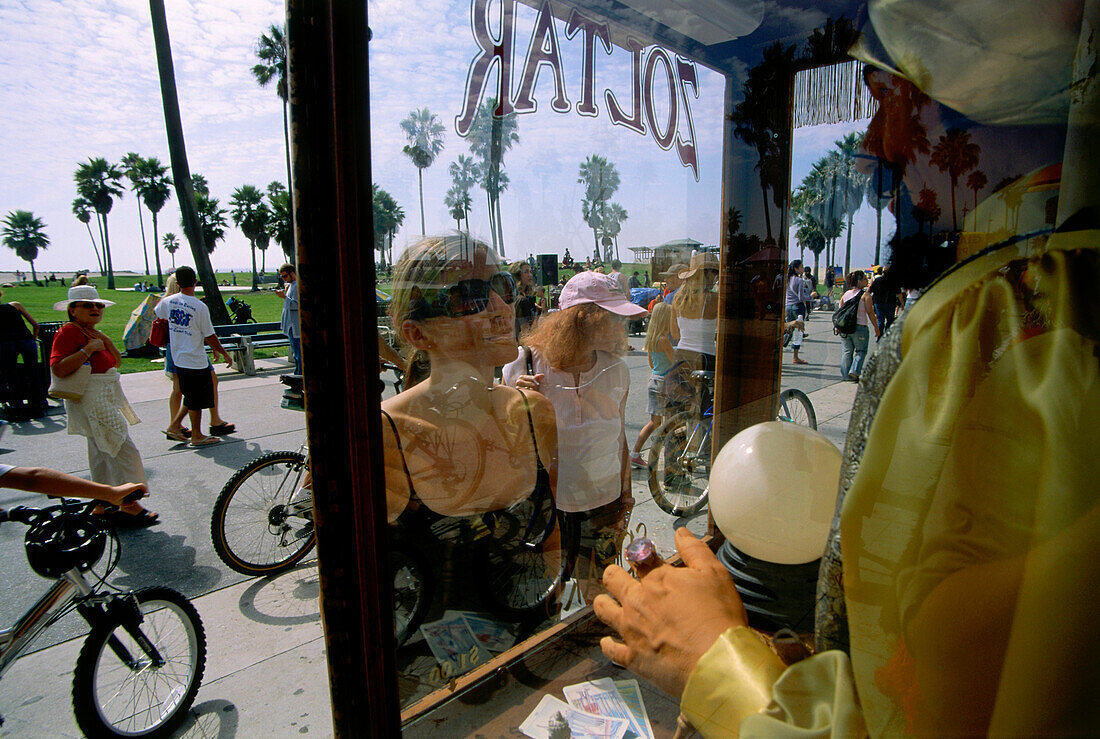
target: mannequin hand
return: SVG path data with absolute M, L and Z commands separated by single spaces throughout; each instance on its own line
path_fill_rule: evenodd
M 517 380 L 516 387 L 520 389 L 525 389 L 538 391 L 542 382 L 545 378 L 545 374 L 541 373 L 533 375 L 520 375 Z
M 592 602 L 596 615 L 620 634 L 622 642 L 608 636 L 601 639 L 601 648 L 605 655 L 658 685 L 670 695 L 679 699 L 692 670 L 699 659 L 728 628 L 748 623 L 745 610 L 728 572 L 709 549 L 684 527 L 676 530 L 677 546 L 687 566 L 676 568 L 664 564 L 637 581 L 619 566 L 606 567 L 603 578 L 610 596 L 601 594 Z

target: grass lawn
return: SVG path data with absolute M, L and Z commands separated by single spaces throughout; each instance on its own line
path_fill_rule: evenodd
M 56 284 L 46 287 L 38 287 L 29 282 L 4 289 L 3 302 L 20 302 L 39 323 L 55 321 L 63 322 L 68 319 L 64 312 L 53 310 L 53 304 L 67 297 L 67 288 Z M 99 288 L 101 298 L 117 303 L 105 311 L 99 328 L 115 342 L 120 351 L 124 351 L 122 335 L 131 313 L 149 294 L 125 290 L 110 290 Z M 246 290 L 241 292 L 223 292 L 223 299 L 233 295 L 249 304 L 257 322 L 279 322 L 282 309 L 282 300 L 269 290 L 253 293 Z M 119 372 L 126 373 L 163 369 L 163 362 L 124 357 Z M 286 348 L 274 350 L 260 350 L 255 354 L 259 358 L 286 355 Z M 247 284 L 249 277 L 238 274 L 238 282 Z M 94 282 L 105 283 L 105 278 L 92 277 Z

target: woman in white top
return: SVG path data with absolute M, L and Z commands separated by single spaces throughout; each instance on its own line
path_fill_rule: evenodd
M 580 551 L 577 568 L 578 577 L 591 583 L 601 575 L 603 568 L 618 558 L 633 502 L 625 426 L 625 406 L 630 383 L 628 370 L 621 356 L 627 351 L 626 320 L 644 315 L 646 310 L 628 301 L 614 276 L 582 271 L 570 279 L 561 292 L 560 310 L 546 315 L 524 336 L 518 358 L 503 368 L 503 382 L 523 390 L 536 390 L 550 401 L 557 416 L 558 466 L 557 507 L 580 528 Z
M 870 332 L 869 327 L 874 330 L 876 341 L 881 333 L 876 321 L 872 298 L 867 288 L 868 280 L 863 270 L 856 270 L 848 274 L 846 282 L 848 288 L 842 297 L 841 305 L 858 296 L 859 302 L 857 317 L 857 328 L 853 334 L 841 334 L 843 346 L 841 365 L 841 375 L 852 381 L 858 381 L 865 357 L 868 349 Z
M 678 275 L 683 282 L 672 301 L 673 315 L 670 327 L 675 349 L 675 366 L 669 371 L 666 392 L 670 406 L 684 406 L 691 400 L 690 373 L 695 370 L 714 371 L 717 348 L 718 298 L 714 289 L 719 271 L 717 256 L 710 252 L 692 254 L 688 269 Z

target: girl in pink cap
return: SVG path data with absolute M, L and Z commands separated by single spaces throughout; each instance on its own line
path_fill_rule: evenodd
M 604 567 L 618 558 L 633 502 L 625 424 L 625 405 L 629 389 L 629 372 L 621 356 L 627 351 L 626 320 L 646 315 L 647 310 L 630 302 L 614 276 L 582 271 L 567 282 L 560 296 L 561 310 L 544 316 L 532 329 L 524 333 L 518 358 L 503 368 L 504 383 L 521 389 L 538 391 L 553 403 L 557 420 L 558 452 L 558 507 L 572 524 L 580 527 L 581 548 L 576 571 L 586 590 L 599 578 Z

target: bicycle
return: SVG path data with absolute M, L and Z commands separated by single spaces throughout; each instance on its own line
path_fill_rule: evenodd
M 207 638 L 196 608 L 180 592 L 160 586 L 134 591 L 117 590 L 105 583 L 120 558 L 119 540 L 113 528 L 91 513 L 97 502 L 63 500 L 60 504 L 42 508 L 18 507 L 0 513 L 0 522 L 15 521 L 29 526 L 24 544 L 30 566 L 39 575 L 56 581 L 13 627 L 0 631 L 0 677 L 45 629 L 75 609 L 92 627 L 77 657 L 73 679 L 73 708 L 78 727 L 89 737 L 139 736 L 159 737 L 168 735 L 185 717 L 198 692 L 205 665 Z M 107 552 L 107 562 L 102 575 L 91 570 Z
M 648 468 L 648 481 L 652 498 L 663 511 L 676 516 L 694 515 L 708 503 L 711 460 L 711 437 L 713 418 L 713 403 L 709 401 L 714 372 L 697 370 L 690 375 L 695 387 L 695 409 L 674 414 L 656 431 L 649 451 Z M 804 392 L 793 388 L 780 392 L 777 420 L 817 428 L 816 416 L 811 402 Z

